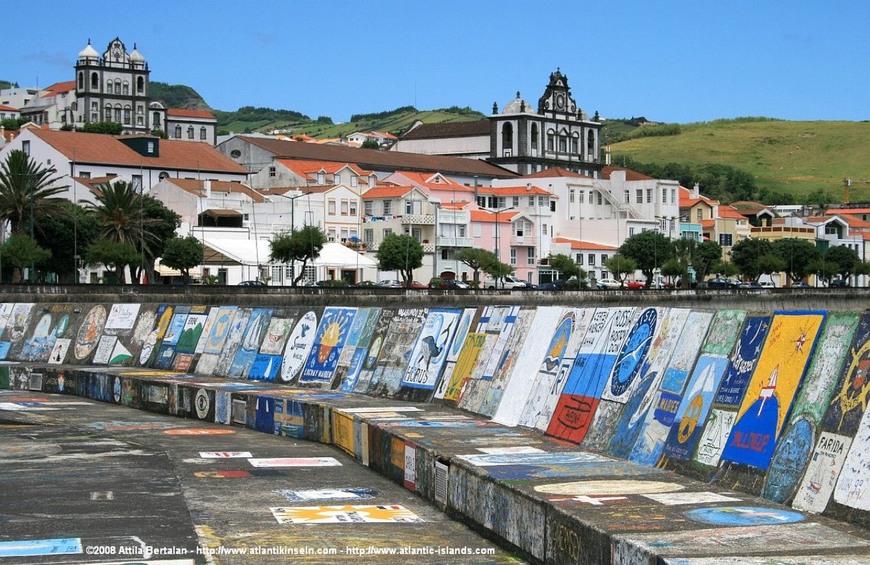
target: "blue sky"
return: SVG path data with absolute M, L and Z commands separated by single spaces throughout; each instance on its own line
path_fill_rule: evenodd
M 520 90 L 522 97 L 536 105 L 551 72 L 559 68 L 568 78 L 576 103 L 588 113 L 613 118 L 644 115 L 651 120 L 680 123 L 746 116 L 763 116 L 794 120 L 870 120 L 870 3 L 865 0 L 717 0 L 578 0 L 534 2 L 462 0 L 405 1 L 391 0 L 176 1 L 120 2 L 80 0 L 51 2 L 5 28 L 0 58 L 0 78 L 33 87 L 74 79 L 74 60 L 89 38 L 100 53 L 118 35 L 131 51 L 135 43 L 150 65 L 151 80 L 194 87 L 214 109 L 231 110 L 251 105 L 295 110 L 314 118 L 324 115 L 343 123 L 353 114 L 386 111 L 411 104 L 421 110 L 458 106 L 489 113 L 495 101 L 501 109 Z

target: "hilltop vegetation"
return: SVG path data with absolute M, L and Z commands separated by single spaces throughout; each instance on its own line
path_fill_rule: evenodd
M 754 196 L 768 202 L 782 201 L 790 197 L 797 202 L 835 203 L 844 201 L 843 178 L 851 178 L 850 201 L 870 201 L 870 162 L 866 157 L 870 152 L 870 122 L 788 121 L 765 118 L 741 118 L 679 125 L 666 135 L 641 136 L 633 133 L 629 139 L 612 145 L 613 163 L 620 166 L 624 164 L 641 172 L 656 170 L 657 166 L 664 174 L 663 178 L 675 178 L 690 188 L 692 184 L 677 175 L 691 169 L 720 167 L 744 175 L 742 186 L 747 186 L 750 180 L 755 187 Z M 712 185 L 701 182 L 702 193 L 730 202 L 752 196 L 738 186 Z

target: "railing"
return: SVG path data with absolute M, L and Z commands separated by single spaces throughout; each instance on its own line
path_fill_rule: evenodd
M 435 215 L 423 214 L 407 214 L 400 217 L 400 221 L 402 225 L 406 225 L 410 224 L 415 225 L 435 225 Z
M 538 243 L 538 236 L 520 236 L 512 235 L 510 238 L 510 245 L 513 246 L 527 246 L 525 247 L 536 246 Z
M 450 237 L 442 236 L 437 238 L 437 245 L 442 248 L 449 247 L 473 247 L 473 239 L 469 237 Z

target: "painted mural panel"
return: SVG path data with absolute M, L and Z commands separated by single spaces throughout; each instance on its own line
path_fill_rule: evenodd
M 565 308 L 553 332 L 549 334 L 551 337 L 542 362 L 538 369 L 530 395 L 519 420 L 520 425 L 528 427 L 537 427 L 539 421 L 547 411 L 547 400 L 555 388 L 563 388 L 567 378 L 570 366 L 563 368 L 563 361 L 568 351 L 569 344 L 573 336 L 578 315 L 579 309 Z
M 117 334 L 118 331 L 131 330 L 134 326 L 141 307 L 138 303 L 129 303 L 125 304 L 113 304 L 108 314 L 105 329 L 107 333 Z
M 477 331 L 486 334 L 485 344 L 478 359 L 478 363 L 473 374 L 466 386 L 459 407 L 473 412 L 477 412 L 496 374 L 504 360 L 505 349 L 515 326 L 517 315 L 520 310 L 520 306 L 488 306 L 483 308 Z
M 293 382 L 299 375 L 315 341 L 317 322 L 317 314 L 313 311 L 308 311 L 298 319 L 288 338 L 283 357 L 280 374 L 280 380 L 286 384 Z
M 549 344 L 549 332 L 558 325 L 563 313 L 563 307 L 546 306 L 536 308 L 536 313 L 527 332 L 527 337 L 518 353 L 516 362 L 507 381 L 500 403 L 493 418 L 496 422 L 509 426 L 516 426 L 537 379 L 537 372 L 541 366 Z
M 644 465 L 653 465 L 657 463 L 663 451 L 667 437 L 675 421 L 688 376 L 713 316 L 707 312 L 691 312 L 664 375 L 658 393 L 653 395 L 653 408 L 647 415 L 641 432 L 628 459 Z
M 326 307 L 323 312 L 320 323 L 316 332 L 313 346 L 299 379 L 300 384 L 316 384 L 328 386 L 332 381 L 336 366 L 356 312 L 356 308 L 342 308 Z
M 467 335 L 461 351 L 457 360 L 452 365 L 451 377 L 443 397 L 444 400 L 457 402 L 460 400 L 466 385 L 471 376 L 485 342 L 486 335 L 482 333 L 472 332 Z M 452 363 L 447 363 L 449 368 Z
M 722 456 L 724 460 L 745 464 L 762 469 L 767 469 L 797 390 L 805 371 L 825 317 L 824 312 L 779 312 L 774 315 L 768 336 L 737 414 L 734 426 Z
M 211 326 L 202 350 L 204 353 L 217 354 L 221 354 L 238 308 L 235 306 L 221 306 L 217 310 L 213 324 Z
M 398 309 L 393 317 L 387 334 L 388 338 L 383 345 L 381 354 L 374 371 L 368 393 L 375 396 L 392 397 L 396 395 L 401 387 L 401 382 L 406 370 L 415 342 L 425 320 L 426 310 L 421 308 Z
M 856 434 L 847 454 L 834 491 L 834 500 L 843 505 L 865 511 L 870 510 L 870 469 L 870 410 L 865 409 Z
M 453 341 L 448 351 L 444 371 L 443 369 L 441 379 L 435 391 L 434 398 L 443 399 L 451 380 L 454 368 L 459 358 L 467 336 L 471 332 L 475 330 L 482 309 L 474 308 L 465 308 L 462 312 L 454 337 Z
M 176 344 L 176 352 L 181 353 L 193 354 L 203 331 L 204 325 L 208 317 L 202 307 L 196 307 L 197 312 L 192 310 L 187 317 Z
M 47 360 L 58 337 L 63 337 L 70 323 L 71 315 L 67 313 L 57 312 L 44 312 L 38 319 L 28 339 L 22 340 L 21 351 L 15 357 L 24 361 L 43 361 Z
M 718 465 L 736 418 L 736 412 L 718 409 L 714 407 L 711 412 L 700 438 L 697 452 L 693 460 L 701 464 L 714 467 Z
M 713 321 L 710 326 L 707 336 L 701 351 L 707 353 L 715 355 L 728 356 L 732 351 L 737 338 L 740 334 L 742 328 L 746 317 L 746 311 L 742 310 L 720 310 L 715 313 Z
M 370 340 L 354 389 L 355 393 L 366 394 L 371 384 L 374 372 L 383 353 L 384 345 L 393 318 L 396 313 L 395 309 L 384 309 L 378 319 Z
M 665 456 L 684 461 L 690 458 L 698 444 L 716 393 L 730 361 L 726 356 L 703 353 L 698 359 L 686 389 L 686 393 L 681 400 L 674 421 L 667 438 L 664 451 Z
M 344 385 L 349 370 L 356 354 L 357 349 L 363 336 L 363 331 L 369 323 L 370 315 L 373 315 L 375 309 L 369 308 L 358 308 L 337 362 L 334 377 L 339 388 Z
M 85 360 L 96 347 L 102 334 L 104 328 L 107 315 L 106 309 L 102 305 L 98 305 L 91 308 L 80 325 L 75 340 L 75 344 L 73 349 L 75 358 L 79 360 Z M 11 321 L 13 334 L 18 323 L 19 307 L 25 307 L 30 306 L 31 308 L 27 309 L 27 318 L 29 318 L 32 305 L 17 304 L 13 312 Z
M 657 310 L 657 326 L 651 340 L 651 345 L 645 357 L 638 364 L 639 368 L 634 391 L 625 404 L 604 400 L 600 401 L 602 405 L 614 404 L 607 410 L 608 418 L 604 418 L 603 414 L 596 417 L 597 424 L 606 427 L 610 436 L 608 443 L 601 446 L 605 450 L 620 457 L 627 459 L 651 415 L 651 410 L 658 410 L 659 390 L 664 374 L 676 345 L 686 327 L 689 310 L 683 309 L 662 309 Z
M 219 356 L 218 362 L 214 373 L 221 376 L 229 376 L 231 367 L 236 354 L 240 348 L 250 321 L 252 316 L 252 308 L 239 308 L 236 311 L 227 331 L 226 336 L 223 342 L 223 349 Z
M 267 308 L 256 308 L 251 311 L 246 325 L 242 331 L 242 337 L 240 341 L 227 371 L 227 376 L 234 378 L 247 378 L 257 356 L 261 344 L 265 336 L 271 317 L 272 310 Z M 232 343 L 238 343 L 231 329 Z
M 567 379 L 547 430 L 547 434 L 579 444 L 583 441 L 591 425 L 605 387 L 608 382 L 612 369 L 633 321 L 634 308 L 603 308 L 595 310 Z
M 718 405 L 726 406 L 735 408 L 739 405 L 760 355 L 771 321 L 770 316 L 747 316 L 745 321 L 727 372 L 720 387 L 714 402 Z
M 347 367 L 340 388 L 344 392 L 353 392 L 362 373 L 375 330 L 382 312 L 382 308 L 366 308 L 367 315 L 362 315 L 358 312 L 353 324 L 350 337 L 354 337 L 354 326 L 357 326 L 358 320 L 363 320 L 364 324 L 359 330 L 355 346 L 346 345 L 342 355 L 347 351 L 351 352 Z M 342 366 L 340 359 L 338 373 L 341 374 Z
M 792 506 L 797 509 L 817 513 L 824 512 L 834 491 L 835 486 L 852 442 L 853 438 L 828 432 L 821 432 L 801 483 L 795 496 Z
M 502 360 L 478 410 L 477 413 L 491 418 L 497 410 L 506 386 L 513 373 L 514 366 L 517 361 L 529 334 L 529 328 L 536 314 L 535 309 L 524 308 L 519 311 L 510 339 L 503 350 Z
M 138 360 L 138 364 L 144 366 L 151 366 L 153 360 L 156 356 L 159 346 L 160 341 L 165 333 L 172 317 L 173 307 L 165 304 L 159 305 L 154 313 L 153 327 L 149 329 L 148 333 L 143 341 Z
M 832 391 L 832 397 L 827 404 L 827 409 L 821 424 L 824 430 L 853 437 L 858 429 L 862 416 L 866 410 L 870 388 L 870 338 L 870 314 L 863 314 L 857 328 L 842 371 Z
M 411 353 L 406 371 L 401 384 L 405 387 L 434 390 L 441 375 L 454 334 L 461 315 L 461 310 L 455 309 L 429 309 L 422 327 Z
M 761 493 L 764 498 L 780 503 L 784 503 L 792 497 L 803 474 L 808 459 L 813 449 L 814 425 L 805 415 L 797 420 L 783 433 L 771 458 Z

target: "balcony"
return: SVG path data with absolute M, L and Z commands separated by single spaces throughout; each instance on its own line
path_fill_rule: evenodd
M 400 221 L 402 225 L 435 225 L 435 214 L 407 214 L 400 217 Z
M 539 241 L 538 236 L 532 236 L 526 235 L 522 236 L 512 235 L 510 238 L 510 246 L 517 246 L 534 247 L 538 245 Z
M 473 239 L 469 237 L 448 237 L 442 236 L 437 238 L 437 245 L 439 248 L 468 247 L 473 247 Z

